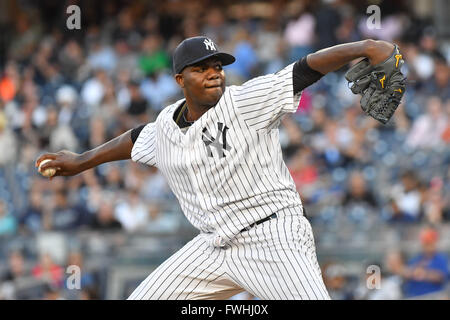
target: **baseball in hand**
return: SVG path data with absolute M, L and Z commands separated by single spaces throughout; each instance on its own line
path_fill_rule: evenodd
M 42 160 L 39 165 L 39 169 L 38 169 L 41 174 L 42 175 L 46 177 L 51 177 L 56 173 L 56 169 L 54 168 L 48 168 L 44 171 L 41 171 L 41 166 L 46 163 L 52 160 L 48 159 L 44 159 L 46 160 Z

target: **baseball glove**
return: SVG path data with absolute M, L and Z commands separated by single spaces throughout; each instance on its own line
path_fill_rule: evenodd
M 383 62 L 374 66 L 369 63 L 369 59 L 366 58 L 357 63 L 346 72 L 345 77 L 350 85 L 352 82 L 351 91 L 355 94 L 361 94 L 362 96 L 360 103 L 362 110 L 367 114 L 384 124 L 386 124 L 392 116 L 397 108 L 406 89 L 406 79 L 400 70 L 404 62 L 400 53 L 397 44 L 391 56 Z

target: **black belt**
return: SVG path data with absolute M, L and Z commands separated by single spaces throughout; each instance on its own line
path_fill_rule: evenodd
M 252 224 L 247 227 L 246 227 L 239 232 L 241 233 L 249 230 L 257 225 L 258 225 L 269 220 L 277 218 L 277 217 L 276 213 L 273 213 L 273 214 Z

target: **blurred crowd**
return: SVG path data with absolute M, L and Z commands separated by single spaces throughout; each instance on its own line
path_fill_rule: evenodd
M 418 252 L 409 257 L 400 248 L 392 247 L 387 249 L 381 261 L 369 261 L 362 265 L 362 270 L 352 273 L 340 263 L 331 262 L 323 265 L 323 278 L 332 299 L 339 300 L 397 300 L 401 299 L 428 300 L 437 299 L 441 300 L 450 298 L 450 291 L 448 285 L 448 280 L 450 276 L 450 271 L 448 263 L 448 253 L 440 250 L 438 244 L 441 236 L 435 228 L 427 226 L 421 229 L 416 240 L 420 245 Z
M 184 222 L 175 198 L 158 170 L 127 161 L 105 164 L 74 177 L 46 179 L 38 174 L 34 162 L 40 154 L 64 149 L 81 153 L 105 142 L 138 125 L 153 121 L 165 106 L 181 98 L 182 94 L 172 76 L 171 55 L 176 45 L 186 37 L 205 35 L 214 40 L 221 49 L 234 55 L 238 61 L 225 68 L 228 84 L 241 84 L 252 77 L 276 71 L 307 54 L 336 44 L 369 38 L 393 41 L 399 45 L 405 60 L 404 71 L 408 79 L 407 91 L 392 120 L 384 127 L 364 114 L 359 107 L 359 97 L 352 94 L 343 76 L 345 68 L 327 76 L 305 90 L 297 113 L 283 119 L 280 134 L 284 156 L 312 224 L 327 227 L 327 232 L 338 233 L 343 223 L 368 231 L 375 225 L 394 224 L 430 225 L 437 228 L 450 222 L 450 48 L 437 33 L 431 20 L 417 16 L 403 1 L 381 2 L 382 29 L 369 29 L 366 23 L 365 3 L 350 1 L 225 1 L 220 5 L 208 0 L 188 1 L 97 1 L 76 1 L 9 1 L 6 40 L 2 53 L 0 82 L 0 153 L 0 256 L 4 262 L 9 257 L 6 277 L 20 277 L 23 254 L 7 247 L 8 239 L 22 236 L 32 237 L 42 232 L 112 231 L 129 233 L 173 232 Z M 64 274 L 60 266 L 53 265 L 50 256 L 42 253 L 31 273 L 38 277 L 44 267 L 55 282 L 47 289 L 50 297 L 60 297 Z M 67 30 L 65 7 L 78 3 L 82 12 L 81 30 Z M 82 294 L 96 296 L 88 290 Z

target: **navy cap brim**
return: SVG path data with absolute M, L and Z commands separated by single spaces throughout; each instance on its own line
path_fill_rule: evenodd
M 181 73 L 186 67 L 191 66 L 197 63 L 212 57 L 217 57 L 222 63 L 223 66 L 228 65 L 233 63 L 236 61 L 235 57 L 230 54 L 225 53 L 221 52 L 215 52 L 195 60 L 191 61 L 187 64 L 180 70 L 175 72 L 177 73 Z

